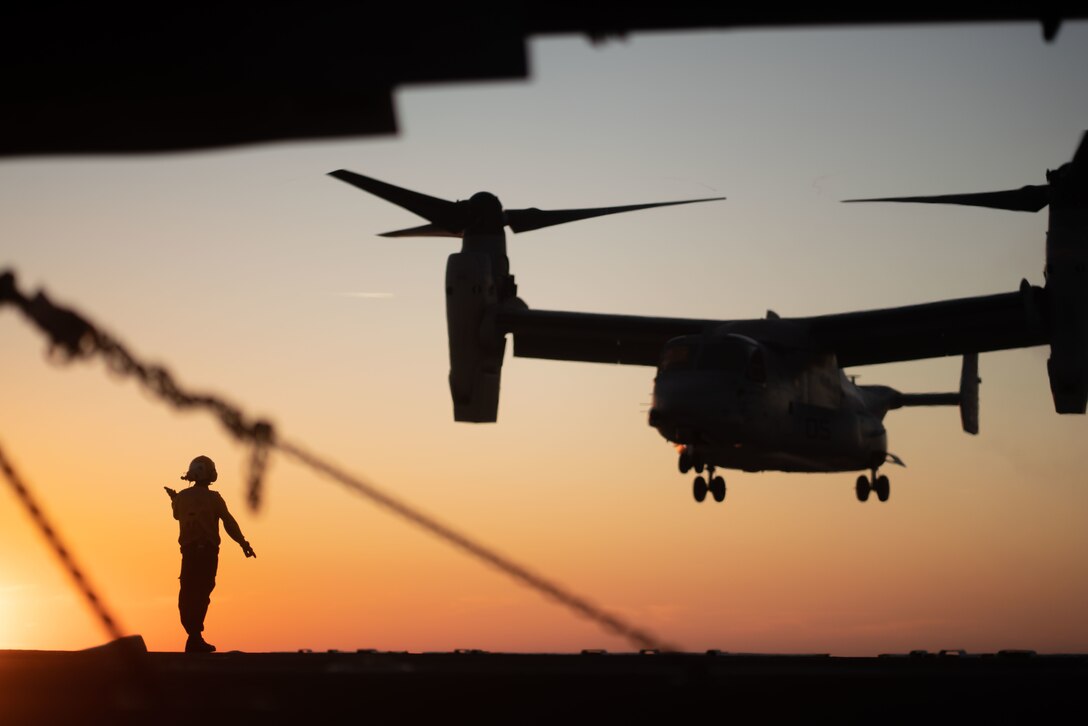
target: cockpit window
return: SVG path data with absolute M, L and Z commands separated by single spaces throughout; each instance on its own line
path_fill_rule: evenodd
M 752 340 L 738 336 L 703 338 L 699 336 L 686 336 L 669 343 L 663 351 L 659 370 L 663 372 L 696 370 L 725 372 L 735 376 L 742 376 L 758 384 L 766 383 L 768 374 L 766 361 L 763 350 Z
M 749 350 L 750 346 L 741 340 L 727 338 L 707 341 L 701 352 L 697 367 L 701 370 L 737 371 L 744 371 L 747 367 Z
M 693 367 L 694 351 L 694 345 L 683 343 L 671 344 L 664 350 L 660 366 L 661 371 L 689 370 Z

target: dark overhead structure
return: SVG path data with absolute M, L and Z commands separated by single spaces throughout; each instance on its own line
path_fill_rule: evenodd
M 989 7 L 947 2 L 934 9 L 891 7 L 883 9 L 823 11 L 782 11 L 693 2 L 674 2 L 652 8 L 615 3 L 466 2 L 441 5 L 387 4 L 379 11 L 364 3 L 229 4 L 212 9 L 183 5 L 158 6 L 152 14 L 103 4 L 54 7 L 28 3 L 0 14 L 6 33 L 0 52 L 0 155 L 163 152 L 260 142 L 396 133 L 392 90 L 405 84 L 526 78 L 529 72 L 526 45 L 530 38 L 553 34 L 580 34 L 597 41 L 641 31 L 902 23 L 1012 21 L 1042 23 L 1044 38 L 1053 39 L 1063 19 L 1085 17 L 1085 12 L 1052 14 L 1034 4 Z

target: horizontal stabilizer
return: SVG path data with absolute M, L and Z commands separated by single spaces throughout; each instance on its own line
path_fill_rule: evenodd
M 964 353 L 959 393 L 901 393 L 885 386 L 866 386 L 860 387 L 869 394 L 873 400 L 884 406 L 884 410 L 918 406 L 956 406 L 960 408 L 962 426 L 964 431 L 971 434 L 979 434 L 979 385 L 981 381 L 978 376 L 978 352 Z
M 959 393 L 919 393 L 915 394 L 905 393 L 900 393 L 895 401 L 897 407 L 932 406 L 958 406 L 962 402 Z

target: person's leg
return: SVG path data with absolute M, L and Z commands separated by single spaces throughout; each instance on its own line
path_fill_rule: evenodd
M 178 605 L 182 624 L 190 638 L 185 650 L 208 651 L 215 649 L 204 642 L 201 634 L 204 628 L 204 622 L 210 602 L 210 594 L 215 586 L 215 577 L 217 572 L 218 554 L 217 548 L 186 548 L 183 553 Z

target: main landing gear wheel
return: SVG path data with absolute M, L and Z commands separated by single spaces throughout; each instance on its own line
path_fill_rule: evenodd
M 871 488 L 868 478 L 864 475 L 862 475 L 857 478 L 856 485 L 856 494 L 858 501 L 863 502 L 868 500 Z
M 723 502 L 726 495 L 726 484 L 724 478 L 720 476 L 715 476 L 710 480 L 709 488 L 716 502 Z
M 705 479 L 701 476 L 697 476 L 694 481 L 693 490 L 693 494 L 696 501 L 702 503 L 705 499 L 709 489 Z
M 887 501 L 890 495 L 890 483 L 888 477 L 883 474 L 875 479 L 873 485 L 873 489 L 876 493 L 879 501 L 883 502 Z
M 858 500 L 862 502 L 867 501 L 871 492 L 875 492 L 879 501 L 883 502 L 887 501 L 890 495 L 890 483 L 888 477 L 884 475 L 877 476 L 876 472 L 873 470 L 872 475 L 871 484 L 869 478 L 864 475 L 858 476 L 856 484 L 856 495 Z
M 685 450 L 680 453 L 678 467 L 681 474 L 686 474 L 693 468 L 692 455 Z
M 724 478 L 720 476 L 715 476 L 715 467 L 711 465 L 702 466 L 702 462 L 696 459 L 695 470 L 701 473 L 705 467 L 708 477 L 696 476 L 693 485 L 693 494 L 696 501 L 701 502 L 705 501 L 707 494 L 712 494 L 715 501 L 720 502 L 724 501 L 726 494 L 726 484 Z

